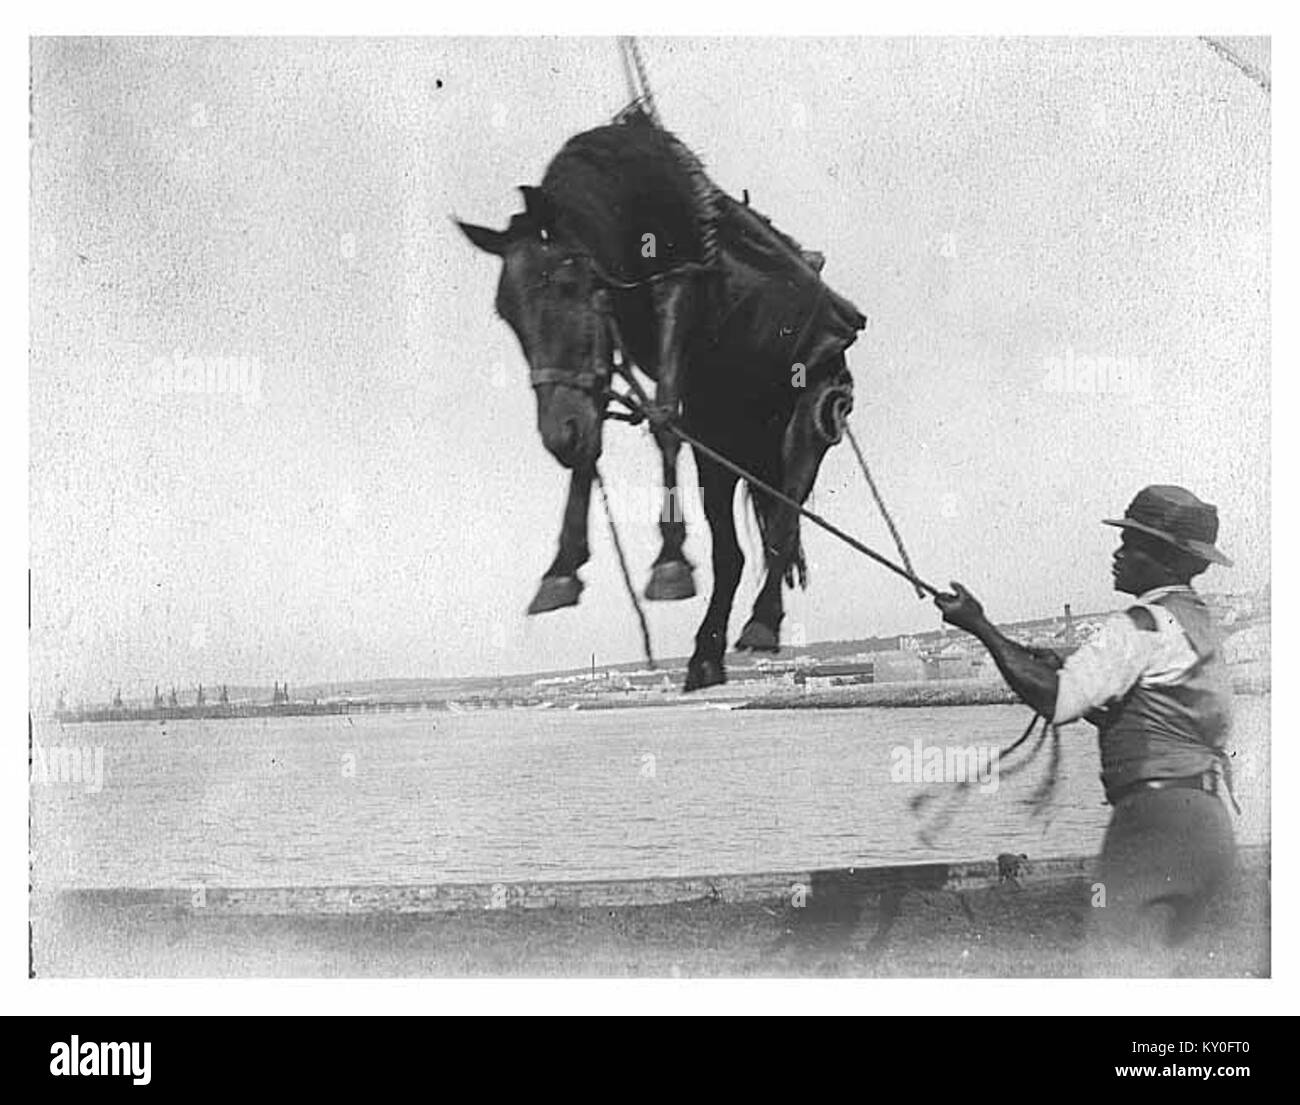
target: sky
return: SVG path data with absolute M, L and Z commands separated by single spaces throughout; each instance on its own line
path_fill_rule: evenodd
M 568 477 L 542 448 L 523 355 L 492 307 L 499 262 L 469 247 L 449 216 L 501 227 L 568 136 L 606 121 L 628 98 L 613 39 L 35 39 L 32 49 L 31 356 L 32 701 L 151 693 L 154 684 L 306 682 L 520 672 L 637 659 L 641 640 L 597 499 L 581 605 L 535 619 L 523 613 L 555 548 Z M 1220 545 L 1237 563 L 1202 577 L 1206 590 L 1252 590 L 1269 580 L 1270 96 L 1197 39 L 650 39 L 640 41 L 663 120 L 699 154 L 714 180 L 828 258 L 824 276 L 871 320 L 848 356 L 857 391 L 853 426 L 920 574 L 940 584 L 961 579 L 999 620 L 1113 607 L 1108 560 L 1118 532 L 1105 526 L 1145 483 L 1180 483 L 1220 508 Z M 939 616 L 905 585 L 822 532 L 805 528 L 810 589 L 787 594 L 786 637 L 812 641 L 933 629 Z M 657 455 L 644 429 L 607 426 L 602 464 L 635 582 L 643 588 L 656 550 Z M 883 552 L 890 541 L 847 445 L 829 453 L 810 505 Z M 710 587 L 708 534 L 696 500 L 687 500 L 688 554 L 697 565 L 697 599 L 646 607 L 659 655 L 688 653 Z M 749 556 L 731 627 L 737 635 L 760 582 L 751 523 Z M 1268 42 L 1240 41 L 1241 54 L 1267 69 Z

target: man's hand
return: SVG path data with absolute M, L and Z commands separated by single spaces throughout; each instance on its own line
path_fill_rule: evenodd
M 939 594 L 934 600 L 945 621 L 975 635 L 987 649 L 1009 686 L 1029 705 L 1045 717 L 1054 717 L 1059 685 L 1057 671 L 1060 665 L 1038 656 L 1031 650 L 1009 639 L 988 621 L 980 604 L 960 583 L 952 582 L 953 594 Z
M 973 634 L 987 622 L 982 606 L 974 596 L 960 584 L 954 581 L 951 585 L 953 589 L 953 594 L 941 594 L 935 598 L 935 604 L 941 612 L 944 621 Z

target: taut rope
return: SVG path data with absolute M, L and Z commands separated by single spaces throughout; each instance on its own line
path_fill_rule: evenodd
M 797 501 L 745 469 L 683 429 L 675 416 L 668 416 L 665 426 L 700 453 L 708 457 L 758 490 L 784 504 L 897 575 L 901 576 L 919 590 L 938 598 L 943 592 L 918 576 L 909 568 L 901 566 L 834 525 Z M 633 396 L 618 396 L 619 400 L 642 417 L 651 405 L 645 393 L 628 365 L 624 363 L 619 370 L 633 391 Z
M 657 110 L 637 41 L 633 35 L 620 38 L 621 51 L 624 63 L 625 75 L 627 79 L 632 99 L 642 101 L 651 120 L 658 126 L 662 126 Z M 635 69 L 635 81 L 632 75 Z
M 852 431 L 846 420 L 845 431 L 876 504 L 894 541 L 904 565 L 909 572 L 913 572 L 913 567 L 899 532 L 870 472 L 868 465 Z M 915 588 L 919 598 L 925 598 L 925 592 L 917 584 Z

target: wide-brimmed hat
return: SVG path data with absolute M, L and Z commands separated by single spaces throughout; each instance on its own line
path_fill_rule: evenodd
M 1202 501 L 1185 489 L 1177 486 L 1153 485 L 1142 489 L 1129 505 L 1122 519 L 1104 519 L 1105 524 L 1139 531 L 1160 539 L 1180 550 L 1224 566 L 1232 566 L 1232 561 L 1215 546 L 1218 530 L 1217 507 Z

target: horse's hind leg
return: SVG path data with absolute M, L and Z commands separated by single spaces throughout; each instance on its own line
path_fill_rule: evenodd
M 713 591 L 707 611 L 697 632 L 695 648 L 689 662 L 684 690 L 690 691 L 726 682 L 724 657 L 727 628 L 735 592 L 742 574 L 744 559 L 736 534 L 733 507 L 736 477 L 706 457 L 698 457 L 699 478 L 706 517 L 712 536 Z
M 782 444 L 782 477 L 779 490 L 802 505 L 807 499 L 827 450 L 841 438 L 844 422 L 852 405 L 852 382 L 842 357 L 826 378 L 800 398 L 786 428 Z M 780 626 L 783 618 L 782 582 L 793 584 L 796 572 L 802 578 L 804 568 L 799 542 L 799 515 L 791 506 L 763 499 L 761 492 L 755 492 L 755 506 L 761 515 L 767 572 L 749 620 L 736 643 L 737 650 L 778 651 Z
M 584 584 L 577 574 L 577 569 L 589 559 L 587 535 L 588 515 L 594 468 L 572 470 L 557 554 L 552 563 L 545 572 L 538 590 L 527 611 L 530 616 L 577 604 Z

